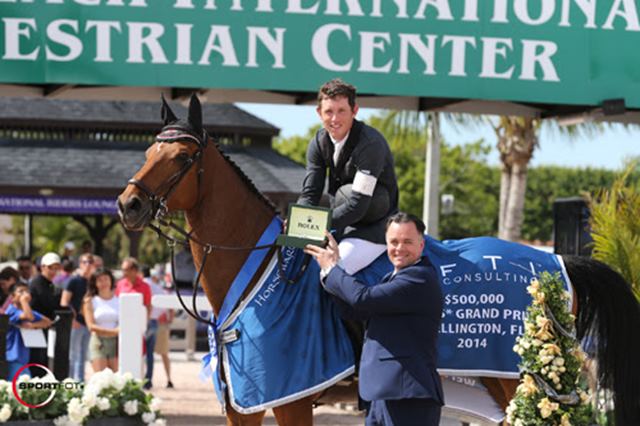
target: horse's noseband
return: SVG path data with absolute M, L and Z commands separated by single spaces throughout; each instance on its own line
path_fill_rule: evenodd
M 149 188 L 145 183 L 140 180 L 133 178 L 128 181 L 128 184 L 133 185 L 145 194 L 151 204 L 151 214 L 153 219 L 161 219 L 168 213 L 167 203 L 168 199 L 175 190 L 182 179 L 196 162 L 201 161 L 203 152 L 208 140 L 208 136 L 205 130 L 200 138 L 182 127 L 176 126 L 166 126 L 156 138 L 156 142 L 163 142 L 170 143 L 178 141 L 184 141 L 197 144 L 198 149 L 187 160 L 176 173 L 169 177 L 165 182 L 161 183 L 155 191 Z M 163 195 L 158 195 L 163 187 L 168 187 Z M 199 183 L 200 173 L 198 173 L 198 181 Z

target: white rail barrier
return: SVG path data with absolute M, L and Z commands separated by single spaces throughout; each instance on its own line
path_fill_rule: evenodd
M 147 311 L 143 304 L 142 294 L 136 293 L 127 293 L 119 296 L 119 323 L 118 346 L 118 368 L 121 373 L 130 372 L 134 378 L 142 379 L 142 354 L 143 336 L 146 329 L 146 325 Z
M 119 372 L 130 372 L 134 378 L 141 379 L 143 375 L 143 364 L 142 343 L 146 329 L 147 317 L 147 311 L 143 304 L 142 295 L 137 293 L 121 294 L 119 299 L 120 303 L 119 319 L 120 329 L 118 340 Z M 182 308 L 175 294 L 153 295 L 152 300 L 152 306 L 167 309 L 181 310 Z M 195 347 L 195 320 L 188 316 L 185 329 L 186 351 L 188 356 L 192 358 Z M 212 311 L 211 306 L 207 298 L 199 295 L 196 299 L 196 306 L 199 311 Z M 191 298 L 188 296 L 187 306 L 191 309 Z

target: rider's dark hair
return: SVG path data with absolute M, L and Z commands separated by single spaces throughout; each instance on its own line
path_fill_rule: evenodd
M 426 228 L 424 222 L 415 215 L 403 212 L 398 212 L 388 218 L 386 225 L 386 230 L 393 223 L 403 224 L 401 223 L 413 223 L 420 234 L 424 234 Z
M 339 78 L 336 78 L 327 82 L 320 87 L 318 94 L 318 107 L 320 107 L 323 100 L 326 99 L 332 99 L 343 96 L 347 98 L 349 104 L 353 110 L 356 104 L 356 88 Z

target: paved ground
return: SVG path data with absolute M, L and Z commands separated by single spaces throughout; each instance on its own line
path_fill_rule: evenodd
M 175 387 L 171 389 L 166 388 L 167 381 L 161 359 L 156 356 L 152 394 L 162 399 L 161 411 L 168 421 L 169 425 L 209 426 L 216 425 L 226 425 L 225 418 L 217 401 L 211 381 L 204 383 L 199 380 L 198 375 L 200 371 L 200 360 L 203 354 L 196 354 L 196 360 L 188 361 L 184 352 L 172 352 L 170 356 L 172 381 Z M 349 410 L 345 410 L 329 406 L 323 406 L 314 410 L 314 426 L 333 426 L 364 425 L 363 414 Z M 443 419 L 440 426 L 461 426 L 460 422 L 448 419 Z M 263 424 L 268 425 L 276 425 L 273 415 L 269 410 Z M 90 366 L 86 374 L 90 374 Z

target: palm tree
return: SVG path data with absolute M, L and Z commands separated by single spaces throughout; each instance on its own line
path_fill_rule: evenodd
M 528 166 L 533 154 L 534 150 L 538 145 L 538 130 L 541 124 L 541 120 L 529 117 L 500 116 L 497 123 L 490 122 L 497 137 L 497 146 L 502 164 L 501 169 L 501 176 L 499 208 L 499 221 L 498 238 L 514 241 L 520 238 L 524 215 L 524 206 L 527 178 Z
M 476 127 L 482 123 L 490 125 L 493 129 L 497 137 L 497 146 L 502 164 L 501 169 L 499 212 L 498 237 L 506 240 L 515 241 L 520 239 L 522 226 L 524 218 L 524 208 L 527 180 L 528 166 L 538 144 L 539 132 L 543 125 L 548 126 L 553 130 L 574 139 L 581 135 L 590 136 L 601 131 L 604 125 L 600 123 L 588 122 L 579 125 L 567 126 L 559 126 L 555 120 L 543 120 L 533 117 L 505 116 L 494 117 L 465 114 L 450 114 L 443 114 L 443 118 L 455 127 Z M 428 114 L 414 111 L 394 111 L 386 117 L 386 130 L 402 135 L 419 133 L 420 126 L 424 126 L 428 118 Z
M 629 182 L 634 169 L 638 166 L 633 164 L 614 182 L 611 189 L 602 191 L 594 197 L 588 198 L 591 212 L 591 226 L 594 243 L 593 257 L 606 263 L 622 275 L 631 285 L 635 296 L 640 302 L 640 220 L 640 185 L 637 180 L 637 172 L 635 184 Z

